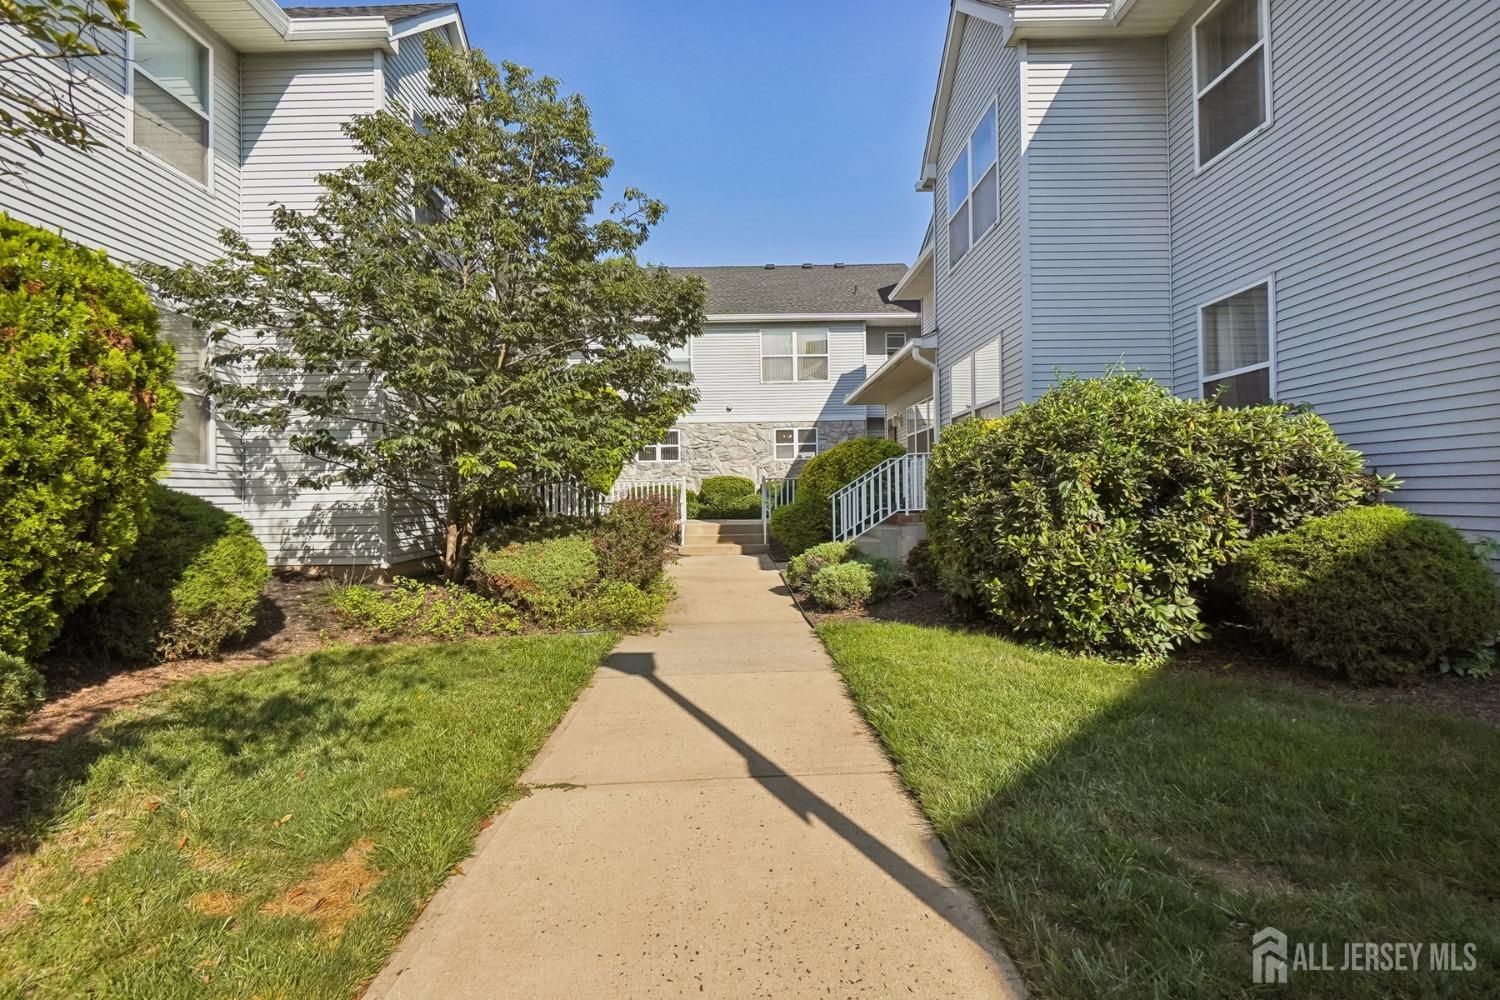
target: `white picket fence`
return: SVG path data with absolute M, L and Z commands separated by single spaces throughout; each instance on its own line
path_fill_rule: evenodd
M 908 454 L 888 459 L 868 471 L 835 493 L 830 499 L 833 540 L 840 541 L 854 540 L 896 514 L 924 512 L 927 508 L 926 482 L 928 454 Z
M 761 486 L 761 514 L 763 542 L 769 544 L 769 526 L 771 513 L 777 508 L 793 502 L 796 496 L 797 476 L 781 479 L 766 479 Z
M 676 504 L 678 512 L 678 541 L 682 542 L 687 513 L 687 479 L 661 480 L 618 482 L 606 493 L 575 483 L 562 482 L 543 484 L 535 488 L 535 493 L 547 513 L 552 515 L 590 517 L 604 515 L 616 502 L 628 498 L 651 496 L 667 498 Z

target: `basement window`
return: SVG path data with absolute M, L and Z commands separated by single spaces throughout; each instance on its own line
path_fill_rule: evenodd
M 818 432 L 816 428 L 783 428 L 774 430 L 773 458 L 789 461 L 816 456 L 818 452 Z
M 676 462 L 681 460 L 681 438 L 679 429 L 671 429 L 662 442 L 642 449 L 638 452 L 636 458 L 637 462 L 656 464 L 670 462 Z

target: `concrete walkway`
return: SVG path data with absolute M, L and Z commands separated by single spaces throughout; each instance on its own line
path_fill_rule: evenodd
M 828 660 L 764 555 L 686 557 L 673 570 L 680 592 L 661 634 L 626 638 L 523 776 L 534 792 L 502 815 L 480 838 L 476 854 L 436 897 L 368 992 L 368 998 L 705 997 L 1015 997 L 1025 995 L 971 897 L 950 883 L 941 848 L 905 794 Z

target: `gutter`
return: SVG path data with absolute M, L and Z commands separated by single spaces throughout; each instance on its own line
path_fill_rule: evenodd
M 941 419 L 939 409 L 941 404 L 940 391 L 939 371 L 935 361 L 929 361 L 921 355 L 920 350 L 914 349 L 911 356 L 919 363 L 931 371 L 932 387 L 932 435 L 934 444 L 941 438 Z M 916 343 L 920 346 L 926 346 L 926 338 L 922 338 Z M 936 337 L 934 335 L 932 348 L 936 350 Z
M 248 0 L 248 4 L 274 30 L 287 42 L 313 46 L 336 42 L 368 42 L 394 56 L 397 51 L 391 24 L 382 16 L 292 18 L 273 0 Z

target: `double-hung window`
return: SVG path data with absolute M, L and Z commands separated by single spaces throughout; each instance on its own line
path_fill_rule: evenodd
M 1225 406 L 1241 406 L 1268 403 L 1274 399 L 1274 333 L 1272 284 L 1267 280 L 1200 308 L 1201 362 L 1201 387 L 1204 398 L 1216 398 Z
M 1270 122 L 1269 0 L 1219 0 L 1193 26 L 1193 52 L 1197 161 L 1200 169 Z
M 666 358 L 663 363 L 666 368 L 691 374 L 691 340 L 680 346 L 668 348 Z M 634 345 L 642 347 L 655 347 L 655 342 L 645 335 L 633 335 L 631 339 Z
M 142 33 L 131 37 L 131 142 L 203 185 L 208 183 L 210 171 L 212 55 L 209 48 L 188 31 L 178 20 L 150 0 L 137 0 L 132 14 Z
M 893 356 L 901 351 L 912 336 L 905 332 L 889 332 L 885 334 L 886 350 L 886 357 L 888 358 Z
M 996 106 L 991 104 L 971 133 L 965 146 L 948 170 L 947 179 L 949 250 L 949 267 L 954 267 L 984 233 L 997 223 L 999 215 Z
M 829 343 L 827 331 L 803 331 L 778 330 L 761 332 L 761 371 L 763 383 L 806 381 L 826 381 L 829 375 Z
M 813 457 L 818 454 L 818 432 L 816 428 L 782 428 L 774 430 L 773 449 L 773 458 L 780 460 L 794 460 Z
M 181 394 L 179 417 L 174 429 L 168 461 L 171 467 L 212 470 L 215 466 L 215 434 L 212 408 L 201 381 L 208 359 L 207 337 L 186 317 L 163 310 L 159 313 L 162 338 L 172 345 L 176 353 L 175 384 Z
M 671 429 L 662 442 L 642 449 L 637 454 L 637 461 L 643 463 L 655 463 L 676 462 L 681 460 L 681 438 L 679 429 Z

